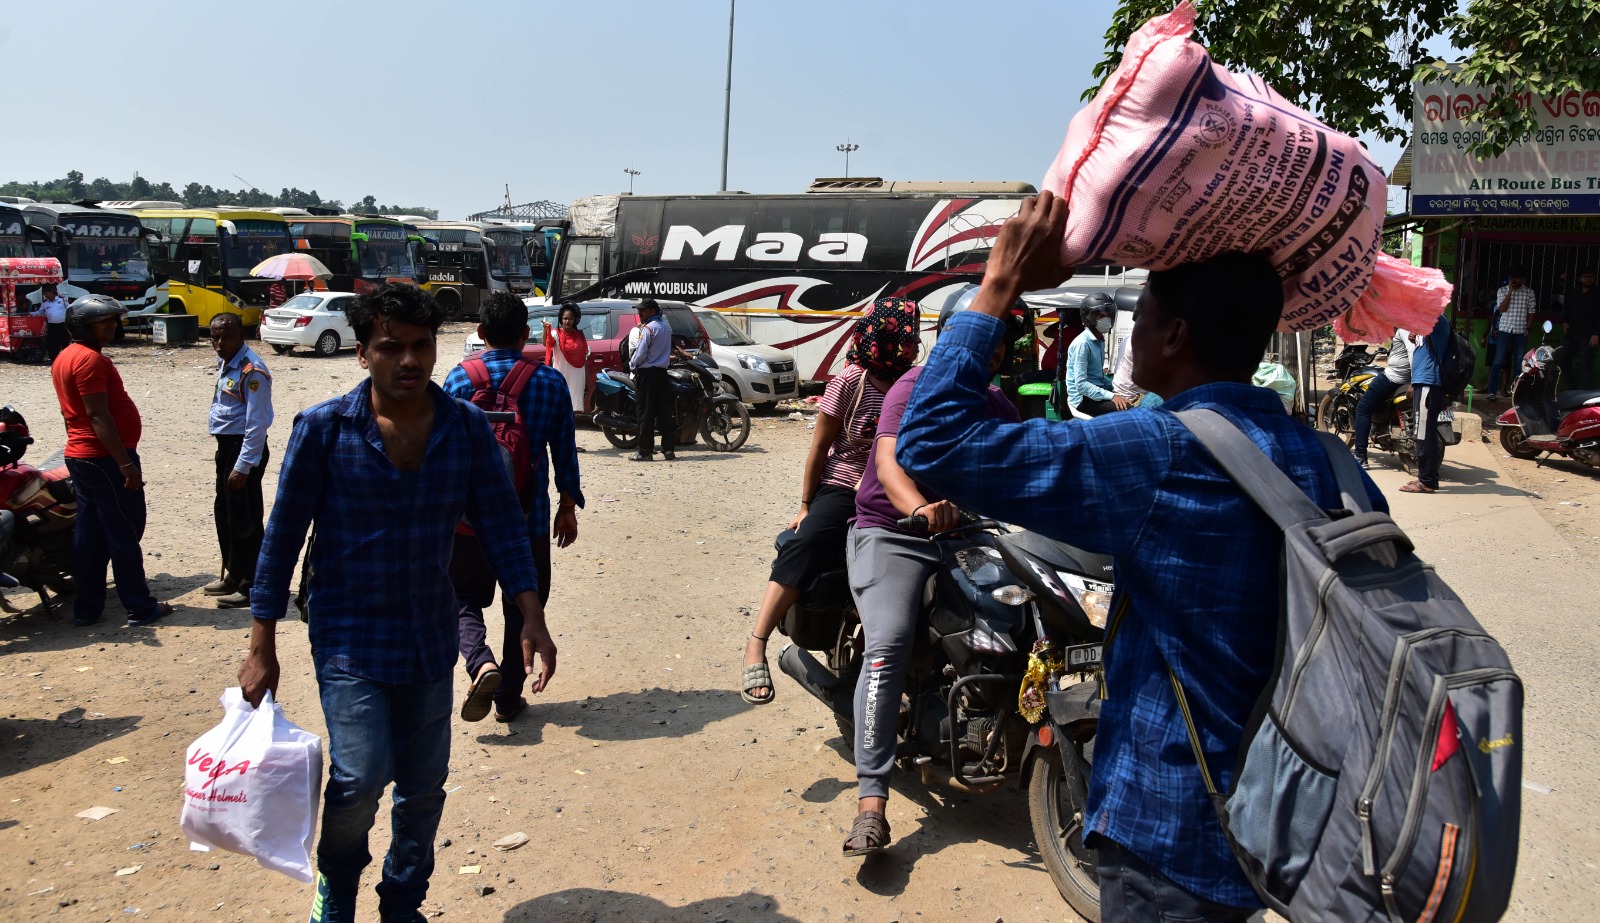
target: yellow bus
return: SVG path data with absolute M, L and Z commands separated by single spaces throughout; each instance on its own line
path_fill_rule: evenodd
M 151 252 L 156 271 L 167 274 L 169 281 L 168 313 L 196 315 L 203 330 L 217 314 L 235 313 L 248 330 L 259 326 L 262 309 L 267 308 L 273 280 L 250 277 L 251 269 L 267 258 L 294 250 L 286 217 L 269 212 L 245 209 L 220 208 L 214 209 L 140 209 L 134 211 L 144 226 L 161 234 L 161 244 Z

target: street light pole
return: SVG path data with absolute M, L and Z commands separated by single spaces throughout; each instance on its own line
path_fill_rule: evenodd
M 630 167 L 631 168 L 625 168 L 624 172 L 629 176 L 629 194 L 633 194 L 633 186 L 634 178 L 641 174 L 642 171 L 639 171 Z
M 728 170 L 729 130 L 731 107 L 731 84 L 733 57 L 734 21 L 736 0 L 730 0 L 730 13 L 728 37 L 728 47 L 725 94 L 724 128 L 722 150 L 720 191 L 728 190 Z
M 836 150 L 843 153 L 845 157 L 845 167 L 844 178 L 850 177 L 849 164 L 849 157 L 851 153 L 859 149 L 860 145 L 848 142 L 836 146 Z

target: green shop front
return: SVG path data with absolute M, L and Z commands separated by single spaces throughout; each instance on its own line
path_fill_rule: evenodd
M 1456 288 L 1449 311 L 1458 330 L 1470 330 L 1480 353 L 1479 372 L 1473 383 L 1481 389 L 1492 358 L 1482 348 L 1497 294 L 1514 267 L 1526 270 L 1538 303 L 1529 325 L 1529 345 L 1561 344 L 1563 306 L 1581 271 L 1600 267 L 1600 91 L 1571 91 L 1551 98 L 1523 94 L 1518 103 L 1536 114 L 1541 128 L 1492 159 L 1480 160 L 1468 149 L 1482 131 L 1466 119 L 1488 103 L 1488 94 L 1478 87 L 1434 80 L 1417 85 L 1413 139 L 1390 181 L 1409 190 L 1409 214 L 1391 222 L 1409 228 L 1413 261 L 1441 269 Z M 1541 331 L 1545 320 L 1553 322 L 1550 335 Z

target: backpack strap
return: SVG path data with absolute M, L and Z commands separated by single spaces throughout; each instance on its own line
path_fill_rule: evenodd
M 1300 523 L 1327 519 L 1327 515 L 1256 445 L 1221 414 L 1206 408 L 1178 412 L 1174 415 L 1197 439 L 1223 470 L 1260 509 L 1283 530 Z
M 481 357 L 472 357 L 462 361 L 460 366 L 467 375 L 474 391 L 480 391 L 489 387 L 491 379 L 486 363 Z
M 521 394 L 537 370 L 537 366 L 523 358 L 519 357 L 500 385 L 500 390 L 505 394 L 516 404 L 519 400 Z
M 1370 512 L 1372 508 L 1369 495 L 1353 457 L 1343 441 L 1332 433 L 1317 431 L 1317 435 L 1322 443 L 1339 487 L 1343 507 L 1353 513 Z

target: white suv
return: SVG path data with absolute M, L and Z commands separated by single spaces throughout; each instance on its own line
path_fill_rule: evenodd
M 712 309 L 695 307 L 694 311 L 710 336 L 712 355 L 719 367 L 718 371 L 725 386 L 745 403 L 770 406 L 780 400 L 793 399 L 799 397 L 795 358 L 792 353 L 771 346 L 759 345 L 718 312 Z

